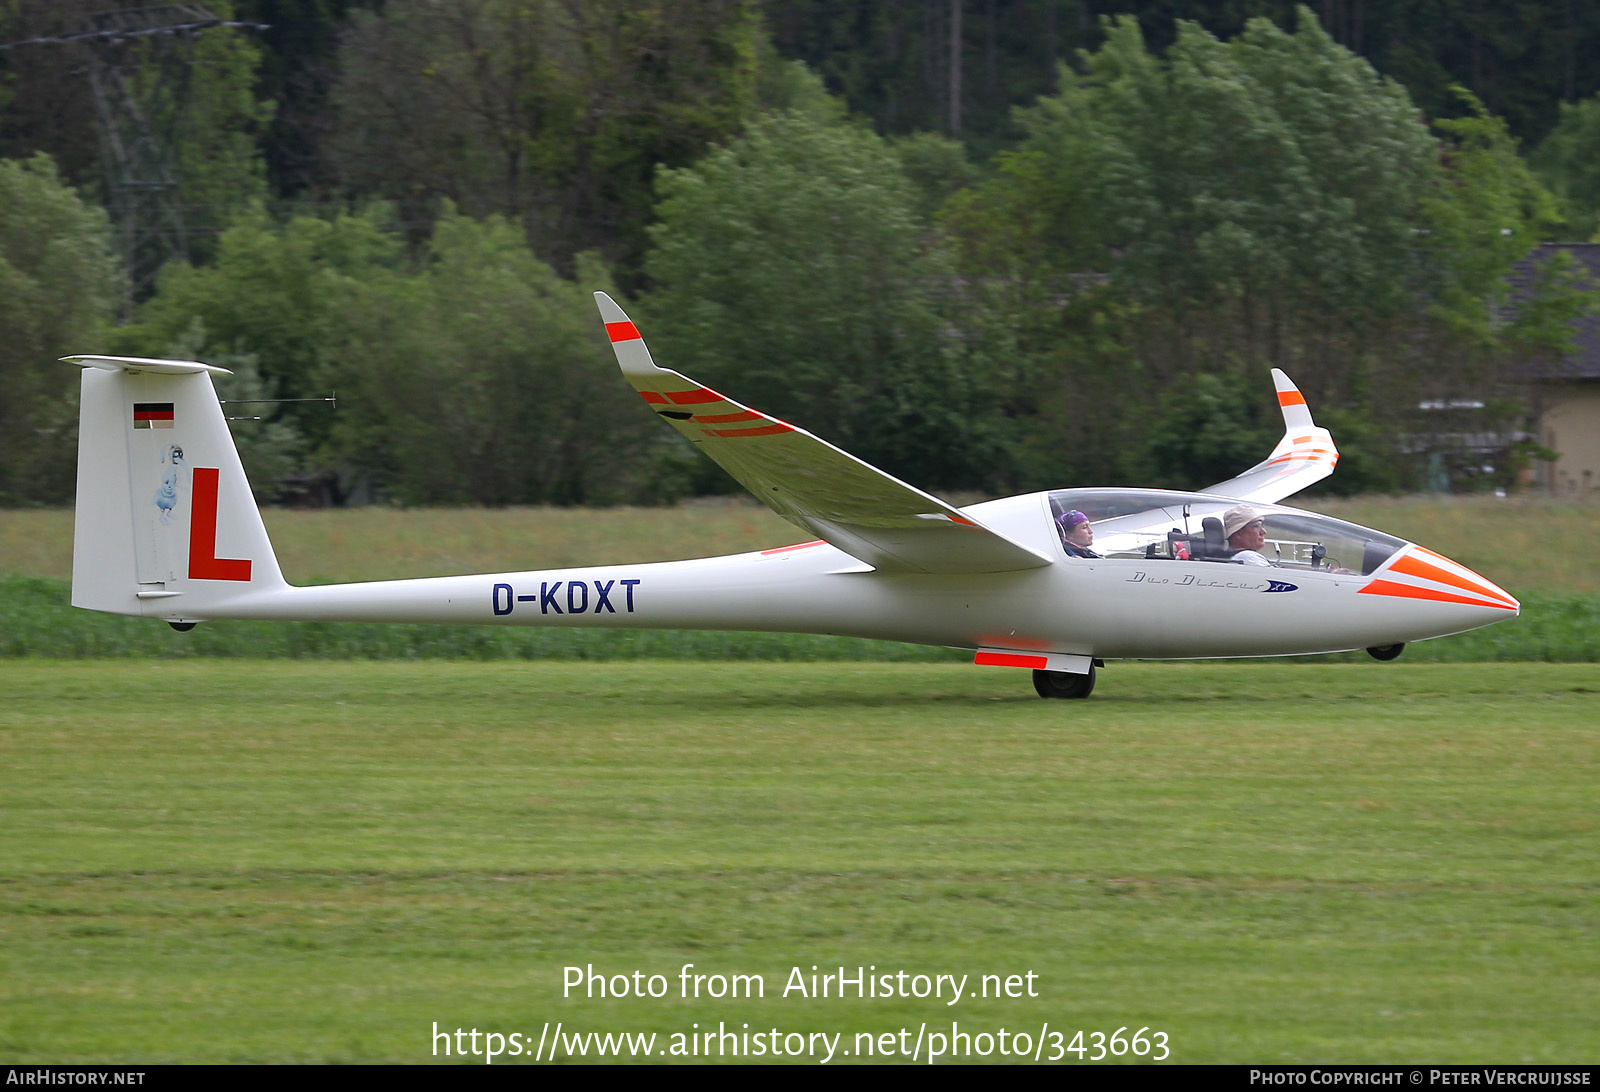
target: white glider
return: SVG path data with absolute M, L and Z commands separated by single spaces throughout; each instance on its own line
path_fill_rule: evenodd
M 1286 432 L 1267 460 L 1200 494 L 1130 489 L 1074 489 L 1029 494 L 958 508 L 872 467 L 796 426 L 758 412 L 653 361 L 635 326 L 613 299 L 595 294 L 621 370 L 648 405 L 779 514 L 815 539 L 747 554 L 684 561 L 302 587 L 284 581 L 210 380 L 215 367 L 198 362 L 91 356 L 65 358 L 83 368 L 72 603 L 82 608 L 165 620 L 181 630 L 215 618 L 787 631 L 843 635 L 964 648 L 981 664 L 1030 668 L 1041 697 L 1087 697 L 1104 660 L 1296 655 L 1366 648 L 1378 659 L 1392 659 L 1407 642 L 1458 633 L 1518 615 L 1518 601 L 1463 565 L 1394 536 L 1276 503 L 1331 473 L 1339 455 L 1329 432 L 1316 426 L 1301 394 L 1281 371 L 1273 371 Z M 1069 556 L 1067 524 L 1101 556 Z

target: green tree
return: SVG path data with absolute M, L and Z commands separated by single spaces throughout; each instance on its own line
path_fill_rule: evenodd
M 1560 219 L 1556 203 L 1519 155 L 1504 121 L 1489 114 L 1468 92 L 1457 90 L 1467 109 L 1463 117 L 1435 122 L 1442 135 L 1443 168 L 1427 204 L 1429 228 L 1422 238 L 1428 304 L 1421 345 L 1435 367 L 1422 371 L 1414 387 L 1418 398 L 1436 402 L 1477 402 L 1483 409 L 1419 415 L 1409 424 L 1413 445 L 1448 453 L 1462 431 L 1505 434 L 1516 431 L 1529 415 L 1526 367 L 1529 360 L 1558 358 L 1570 349 L 1573 319 L 1592 306 L 1593 296 L 1564 253 L 1531 265 L 1524 277 L 1513 276 L 1513 268 L 1550 235 Z M 1496 459 L 1504 486 L 1513 486 L 1510 455 Z M 1516 299 L 1512 297 L 1513 279 L 1521 282 Z
M 323 397 L 335 391 L 337 379 L 330 366 L 345 336 L 347 300 L 354 285 L 400 276 L 404 247 L 384 208 L 375 206 L 357 214 L 337 214 L 329 218 L 298 215 L 279 226 L 257 205 L 248 209 L 219 239 L 215 261 L 206 265 L 171 264 L 163 272 L 156 294 L 140 310 L 137 323 L 116 331 L 119 350 L 136 355 L 158 355 L 180 341 L 205 360 L 220 355 L 245 356 L 259 362 L 259 374 L 268 398 Z M 322 403 L 284 405 L 281 420 L 306 440 L 307 470 L 335 474 L 334 454 L 327 446 L 334 413 Z
M 1544 184 L 1558 198 L 1567 230 L 1566 239 L 1591 241 L 1600 230 L 1600 94 L 1574 103 L 1561 103 L 1559 122 L 1530 158 L 1530 163 Z
M 146 95 L 152 127 L 168 147 L 192 260 L 205 260 L 214 254 L 217 238 L 226 225 L 251 202 L 264 200 L 268 194 L 265 166 L 258 144 L 273 113 L 272 103 L 255 99 L 254 86 L 263 51 L 244 30 L 220 27 L 196 34 L 180 61 L 181 77 L 170 70 L 162 74 L 147 71 L 135 84 L 148 88 L 158 80 L 178 85 L 171 97 Z M 231 4 L 211 1 L 209 8 L 222 19 L 233 15 Z
M 983 368 L 962 337 L 964 317 L 950 255 L 916 212 L 920 197 L 892 148 L 869 130 L 783 113 L 758 120 L 741 136 L 688 169 L 663 171 L 657 184 L 661 199 L 646 268 L 658 288 L 647 302 L 650 336 L 660 361 L 758 408 L 800 424 L 878 466 L 923 485 L 972 485 L 990 479 L 994 454 L 985 402 Z
M 1503 120 L 1490 115 L 1470 93 L 1456 89 L 1468 111 L 1466 116 L 1434 122 L 1442 137 L 1443 168 L 1426 203 L 1428 227 L 1423 248 L 1434 278 L 1430 285 L 1434 314 L 1455 330 L 1493 349 L 1502 326 L 1499 316 L 1510 290 L 1507 276 L 1514 264 L 1525 256 L 1560 223 L 1556 202 L 1523 160 Z
M 1549 202 L 1519 159 L 1503 125 L 1467 97 L 1464 116 L 1427 130 L 1403 89 L 1337 45 L 1302 8 L 1293 34 L 1257 18 L 1227 44 L 1193 24 L 1182 24 L 1164 57 L 1152 54 L 1133 20 L 1107 21 L 1104 46 L 1083 58 L 1083 74 L 1019 117 L 1027 136 L 1016 151 L 1000 157 L 995 176 L 949 203 L 944 221 L 961 240 L 964 268 L 999 316 L 1007 410 L 1025 434 L 1027 480 L 1041 484 L 1040 456 L 1070 450 L 1073 475 L 1125 477 L 1172 454 L 1147 436 L 1145 422 L 1172 417 L 1161 393 L 1198 390 L 1196 374 L 1241 375 L 1265 403 L 1267 368 L 1288 370 L 1318 410 L 1358 409 L 1382 423 L 1393 457 L 1421 397 L 1459 397 L 1483 385 L 1514 350 L 1501 309 L 1506 275 L 1549 223 Z M 1216 476 L 1196 454 L 1188 481 Z
M 1244 376 L 1201 373 L 1187 378 L 1165 394 L 1162 415 L 1152 423 L 1147 447 L 1151 462 L 1147 481 L 1152 486 L 1195 490 L 1225 480 L 1260 461 L 1283 432 L 1280 415 L 1266 410 L 1259 392 Z
M 74 480 L 76 429 L 75 369 L 56 362 L 62 355 L 103 351 L 105 333 L 122 286 L 110 248 L 106 215 L 62 183 L 50 158 L 41 155 L 25 160 L 0 160 L 0 296 L 6 303 L 0 310 L 0 453 L 0 505 L 64 502 L 71 497 Z
M 212 383 L 223 405 L 230 431 L 256 500 L 261 503 L 272 503 L 284 495 L 287 485 L 303 468 L 304 442 L 295 426 L 272 405 L 254 354 L 223 351 L 211 352 L 203 349 L 207 341 L 203 320 L 197 316 L 182 336 L 161 354 L 171 359 L 188 360 L 205 356 L 207 363 L 226 369 L 232 374 L 215 376 Z
M 358 13 L 340 51 L 341 77 L 333 95 L 340 115 L 331 151 L 347 186 L 395 200 L 408 221 L 424 223 L 446 198 L 470 216 L 502 215 L 524 225 L 535 250 L 570 272 L 575 253 L 596 248 L 629 271 L 636 271 L 652 204 L 650 184 L 657 165 L 683 166 L 699 156 L 707 144 L 734 133 L 755 108 L 762 53 L 756 7 L 748 0 L 676 5 L 657 0 L 599 0 L 582 4 L 543 0 L 393 0 L 379 13 Z M 769 85 L 784 93 L 802 93 L 792 79 L 775 72 Z

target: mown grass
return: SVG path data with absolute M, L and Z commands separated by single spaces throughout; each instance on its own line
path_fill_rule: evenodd
M 690 1024 L 854 1033 L 960 1021 L 963 1029 L 1165 1029 L 1177 1062 L 1595 1062 L 1600 981 L 1600 845 L 1594 803 L 1600 675 L 1591 665 L 1114 665 L 1089 703 L 1039 702 L 1021 674 L 954 665 L 504 664 L 336 664 L 196 661 L 0 662 L 0 1051 L 11 1061 L 429 1061 L 431 1024 L 537 1034 L 545 1019 L 579 1030 L 690 1031 Z M 779 998 L 791 966 L 1037 975 L 1040 997 L 962 1003 Z M 764 975 L 768 997 L 750 1002 L 562 998 L 561 967 L 590 964 L 607 972 L 738 972 Z

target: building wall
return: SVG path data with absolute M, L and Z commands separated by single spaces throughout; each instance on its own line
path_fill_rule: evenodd
M 1589 492 L 1600 488 L 1600 381 L 1552 382 L 1542 385 L 1541 396 L 1545 409 L 1540 419 L 1540 442 L 1559 453 L 1560 457 L 1555 463 L 1542 465 L 1540 473 L 1541 483 L 1552 492 L 1563 495 Z

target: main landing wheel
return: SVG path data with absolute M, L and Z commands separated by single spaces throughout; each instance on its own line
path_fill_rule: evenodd
M 1087 698 L 1093 691 L 1096 679 L 1095 667 L 1091 665 L 1090 670 L 1085 674 L 1039 670 L 1033 670 L 1033 681 L 1037 694 L 1043 698 L 1076 699 Z
M 1379 661 L 1387 662 L 1398 658 L 1405 647 L 1405 643 L 1396 643 L 1391 645 L 1368 647 L 1366 650 L 1370 656 Z

